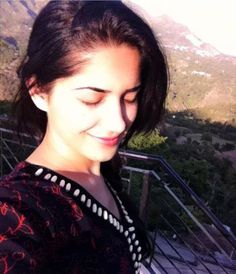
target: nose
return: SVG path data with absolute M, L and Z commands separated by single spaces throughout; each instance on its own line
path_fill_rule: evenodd
M 115 102 L 108 104 L 106 110 L 105 108 L 102 114 L 102 125 L 103 127 L 106 131 L 114 133 L 118 135 L 119 134 L 126 130 L 125 111 L 125 109 L 121 102 L 117 100 L 117 102 Z

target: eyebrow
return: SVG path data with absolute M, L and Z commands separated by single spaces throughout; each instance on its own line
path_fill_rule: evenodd
M 100 88 L 87 86 L 88 87 L 83 87 L 75 88 L 75 90 L 89 89 L 94 91 L 97 92 L 108 93 L 112 91 L 108 90 L 105 90 Z M 129 89 L 125 90 L 126 94 L 128 92 L 135 92 L 139 90 L 141 86 L 141 84 L 139 84 L 139 85 Z

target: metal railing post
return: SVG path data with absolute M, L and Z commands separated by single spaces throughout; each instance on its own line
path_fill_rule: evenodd
M 147 226 L 148 216 L 148 209 L 150 196 L 151 182 L 150 178 L 150 174 L 149 172 L 145 172 L 143 178 L 143 183 L 141 196 L 140 203 L 139 212 L 139 216 L 145 225 L 146 226 Z

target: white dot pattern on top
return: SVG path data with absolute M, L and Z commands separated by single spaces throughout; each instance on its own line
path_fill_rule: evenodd
M 118 196 L 117 193 L 106 180 L 106 183 L 111 191 L 114 195 L 121 209 L 124 216 L 124 220 L 123 224 L 111 213 L 106 209 L 94 198 L 90 198 L 88 193 L 78 184 L 78 188 L 74 189 L 72 195 L 88 208 L 91 208 L 92 213 L 96 215 L 106 221 L 111 225 L 125 237 L 128 244 L 135 271 L 135 274 L 139 274 L 140 272 L 142 255 L 141 252 L 142 249 L 139 242 L 136 238 L 135 228 L 133 225 L 133 221 L 130 217 L 126 209 L 121 200 Z M 51 180 L 51 182 L 56 183 L 63 188 L 68 192 L 72 191 L 72 186 L 70 182 L 67 182 L 66 178 L 59 180 L 60 175 L 52 175 L 51 173 L 47 173 L 46 167 L 45 170 L 42 168 L 38 168 L 34 174 L 37 177 L 41 176 L 46 180 Z

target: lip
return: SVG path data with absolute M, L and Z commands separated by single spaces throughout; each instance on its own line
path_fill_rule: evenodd
M 112 137 L 113 138 L 107 137 L 101 137 L 95 136 L 90 134 L 90 136 L 94 137 L 95 138 L 101 143 L 105 145 L 112 146 L 118 145 L 118 144 L 120 140 L 120 136 Z

